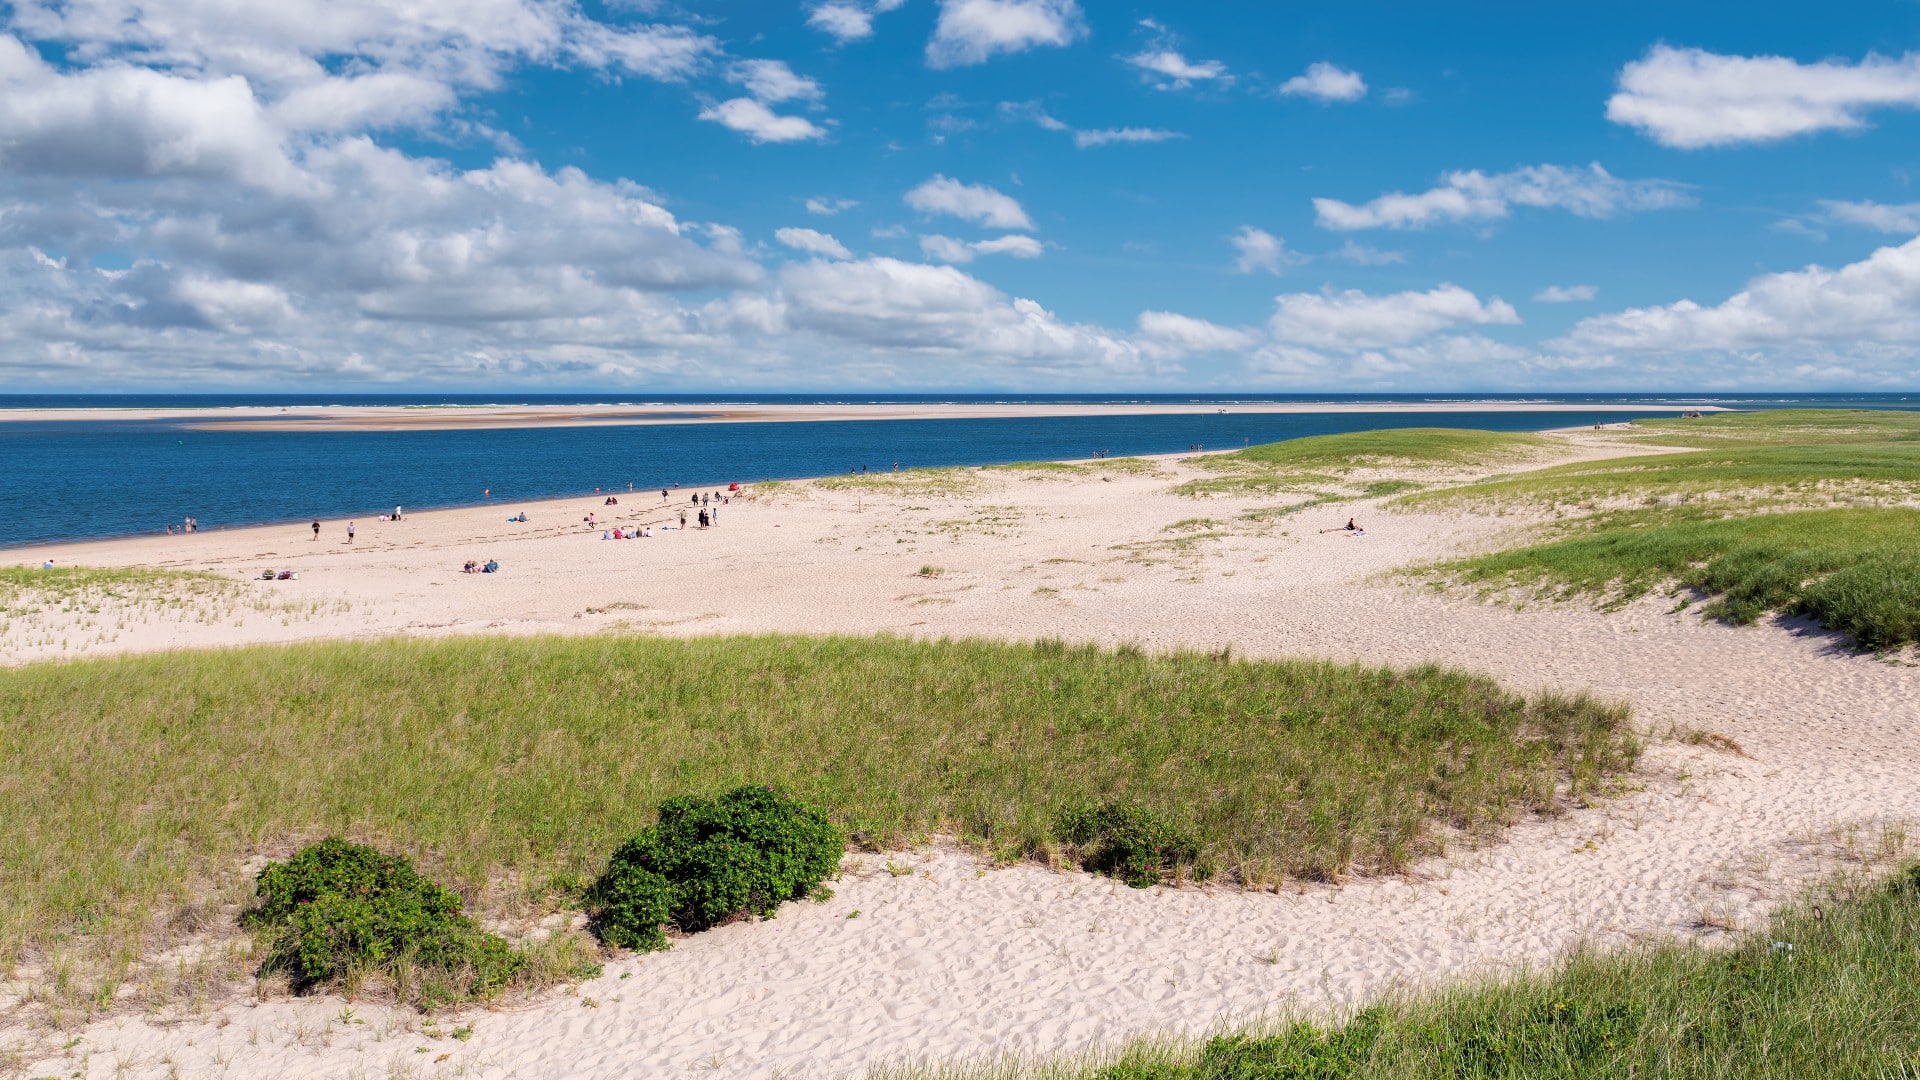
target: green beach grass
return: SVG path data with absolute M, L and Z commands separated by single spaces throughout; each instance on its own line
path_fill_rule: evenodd
M 1582 949 L 1540 974 L 1461 986 L 1390 1000 L 1330 1028 L 1310 1024 L 1274 1025 L 1194 1043 L 1146 1040 L 1119 1052 L 996 1067 L 885 1067 L 869 1071 L 867 1080 L 1397 1080 L 1661 1077 L 1679 1080 L 1762 1077 L 1784 1080 L 1903 1080 L 1920 1075 L 1920 867 L 1877 880 L 1840 882 L 1782 908 L 1764 929 L 1744 935 L 1730 948 L 1680 943 L 1603 953 Z
M 1438 577 L 1491 592 L 1519 588 L 1553 599 L 1592 598 L 1611 608 L 1657 591 L 1704 601 L 1706 614 L 1740 625 L 1771 614 L 1803 615 L 1872 649 L 1894 649 L 1920 641 L 1920 414 L 1904 412 L 1786 410 L 1637 422 L 1633 441 L 1663 445 L 1692 444 L 1699 450 L 1570 464 L 1402 496 L 1390 505 L 1417 510 L 1551 513 L 1558 519 L 1524 546 L 1423 569 Z
M 1289 492 L 1311 492 L 1345 483 L 1346 475 L 1356 470 L 1430 470 L 1478 468 L 1514 464 L 1556 447 L 1558 443 L 1541 435 L 1448 428 L 1402 428 L 1314 436 L 1255 446 L 1236 452 L 1186 459 L 1188 464 L 1219 474 L 1181 484 L 1174 491 L 1187 495 L 1262 495 Z
M 1920 498 L 1920 442 L 1863 442 L 1834 444 L 1739 446 L 1556 466 L 1487 481 L 1405 495 L 1398 504 L 1414 509 L 1466 509 L 1495 512 L 1522 508 L 1577 513 L 1705 500 L 1733 509 L 1850 504 L 1865 500 L 1908 501 Z
M 247 892 L 242 862 L 332 833 L 372 842 L 405 855 L 487 915 L 563 907 L 663 798 L 770 782 L 824 808 L 859 841 L 874 847 L 949 833 L 1005 858 L 1055 854 L 1061 813 L 1107 795 L 1137 802 L 1198 835 L 1212 864 L 1250 886 L 1400 869 L 1459 835 L 1483 841 L 1507 824 L 1603 786 L 1636 756 L 1625 708 L 1551 694 L 1522 699 L 1481 676 L 1433 668 L 1406 670 L 1031 644 L 770 636 L 677 640 L 634 638 L 471 638 L 181 652 L 0 670 L 0 882 L 0 971 L 27 960 L 98 1000 L 177 926 L 204 923 Z
M 1884 508 L 1754 514 L 1750 516 L 1681 518 L 1666 510 L 1605 515 L 1587 532 L 1564 539 L 1431 567 L 1441 577 L 1484 589 L 1530 588 L 1556 599 L 1591 597 L 1613 608 L 1656 591 L 1704 597 L 1706 615 L 1741 625 L 1772 613 L 1805 616 L 1870 648 L 1895 648 L 1920 641 L 1920 509 Z

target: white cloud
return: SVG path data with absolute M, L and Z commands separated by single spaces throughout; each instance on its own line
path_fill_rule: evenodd
M 1283 273 L 1285 268 L 1301 261 L 1300 257 L 1288 251 L 1282 239 L 1251 225 L 1244 225 L 1228 239 L 1238 253 L 1235 264 L 1237 272 L 1245 274 L 1260 270 L 1276 275 Z
M 1820 204 L 1828 221 L 1860 226 L 1888 233 L 1920 233 L 1920 203 L 1894 204 L 1882 204 L 1869 201 L 1851 202 L 1822 200 Z
M 905 4 L 905 0 L 875 0 L 869 6 L 847 0 L 830 0 L 811 9 L 808 19 L 808 24 L 834 37 L 838 43 L 843 44 L 873 36 L 873 15 L 894 10 Z
M 1182 133 L 1159 129 L 1126 127 L 1122 128 L 1075 131 L 1074 141 L 1077 148 L 1088 148 L 1114 144 L 1153 143 L 1184 138 Z
M 1311 64 L 1304 74 L 1291 78 L 1280 86 L 1279 93 L 1283 95 L 1311 97 L 1324 103 L 1353 101 L 1365 96 L 1368 88 L 1364 80 L 1358 73 L 1325 62 Z
M 1382 228 L 1419 229 L 1435 222 L 1488 221 L 1507 218 L 1513 205 L 1564 209 L 1581 217 L 1606 218 L 1625 212 L 1688 206 L 1694 201 L 1678 184 L 1661 180 L 1620 180 L 1596 163 L 1584 170 L 1553 165 L 1533 166 L 1490 176 L 1476 170 L 1445 174 L 1440 186 L 1418 194 L 1390 193 L 1358 206 L 1330 198 L 1313 199 L 1320 227 L 1338 230 Z
M 826 130 L 803 117 L 778 115 L 761 102 L 750 98 L 737 98 L 706 106 L 698 115 L 699 119 L 717 122 L 731 129 L 745 134 L 755 143 L 781 143 L 823 139 L 828 134 Z
M 1030 372 L 1036 367 L 1059 374 L 1090 372 L 1106 376 L 1138 374 L 1149 370 L 1150 361 L 1135 342 L 1100 328 L 1064 322 L 1034 301 L 1009 297 L 958 269 L 876 258 L 853 262 L 787 264 L 780 276 L 788 327 L 880 350 L 912 350 L 967 362 L 1019 363 Z
M 1356 291 L 1284 294 L 1276 298 L 1276 310 L 1268 325 L 1276 342 L 1313 348 L 1358 349 L 1408 344 L 1441 331 L 1464 325 L 1514 324 L 1521 322 L 1513 307 L 1496 297 L 1483 302 L 1469 290 L 1445 283 L 1426 292 L 1408 291 L 1383 296 Z
M 824 94 L 816 80 L 798 75 L 785 63 L 777 60 L 756 59 L 739 61 L 729 66 L 727 73 L 728 81 L 744 86 L 752 97 L 769 105 L 791 100 L 818 101 Z
M 1839 354 L 1906 365 L 1904 376 L 1909 379 L 1920 341 L 1920 237 L 1901 245 L 1881 248 L 1863 260 L 1832 270 L 1815 265 L 1803 270 L 1760 276 L 1722 303 L 1708 307 L 1686 299 L 1666 306 L 1641 308 L 1584 319 L 1555 346 L 1577 353 L 1620 352 L 1663 354 L 1694 351 L 1724 351 L 1749 354 L 1753 360 L 1774 357 L 1799 360 Z
M 1407 256 L 1405 252 L 1399 251 L 1378 249 L 1358 244 L 1349 238 L 1337 251 L 1329 253 L 1331 257 L 1362 266 L 1377 266 L 1406 263 Z
M 1044 251 L 1040 242 L 1029 236 L 1013 234 L 987 240 L 967 242 L 936 234 L 921 236 L 920 245 L 924 255 L 942 262 L 957 264 L 969 263 L 979 255 L 1005 254 L 1022 259 L 1038 258 Z
M 982 184 L 971 185 L 937 174 L 904 195 L 906 205 L 925 214 L 944 214 L 993 228 L 1032 231 L 1035 226 L 1017 201 L 993 188 Z
M 1139 314 L 1137 323 L 1140 334 L 1155 344 L 1173 349 L 1184 354 L 1234 351 L 1249 348 L 1259 340 L 1253 332 L 1221 326 L 1212 322 L 1175 313 L 1149 310 Z
M 804 205 L 806 210 L 810 213 L 821 216 L 833 216 L 860 205 L 856 200 L 815 197 L 806 199 Z
M 981 63 L 999 53 L 1015 53 L 1039 46 L 1066 46 L 1087 32 L 1076 0 L 940 0 L 940 13 L 933 36 L 926 48 L 927 63 L 936 69 Z
M 1158 84 L 1163 89 L 1184 89 L 1198 81 L 1222 80 L 1229 78 L 1226 66 L 1219 61 L 1209 60 L 1196 63 L 1189 61 L 1179 51 L 1169 48 L 1152 48 L 1124 58 L 1125 62 L 1145 72 L 1163 77 L 1165 81 Z
M 1807 65 L 1779 56 L 1730 56 L 1658 44 L 1643 57 L 1624 66 L 1617 79 L 1618 90 L 1607 102 L 1607 117 L 1614 122 L 1639 129 L 1663 145 L 1682 148 L 1768 142 L 1826 130 L 1848 130 L 1864 127 L 1869 109 L 1891 107 L 1920 108 L 1920 53 L 1909 53 L 1897 60 L 1871 55 L 1858 63 L 1827 61 Z
M 796 250 L 837 259 L 849 259 L 853 254 L 840 242 L 829 234 L 808 228 L 789 228 L 776 229 L 775 237 L 781 244 Z
M 872 13 L 851 3 L 827 3 L 812 9 L 809 15 L 808 24 L 832 36 L 842 43 L 866 38 L 872 35 Z
M 1548 286 L 1536 293 L 1533 299 L 1537 302 L 1546 303 L 1567 303 L 1593 301 L 1597 295 L 1597 287 L 1589 284 L 1569 286 Z

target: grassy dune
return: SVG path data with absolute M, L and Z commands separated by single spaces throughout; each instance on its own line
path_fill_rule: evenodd
M 1730 950 L 1680 944 L 1610 953 L 1578 952 L 1542 975 L 1454 988 L 1375 1007 L 1330 1030 L 1304 1025 L 1219 1037 L 1200 1047 L 1144 1042 L 1111 1063 L 1074 1062 L 981 1069 L 882 1068 L 867 1080 L 1396 1080 L 1662 1077 L 1674 1080 L 1745 1077 L 1900 1080 L 1920 1075 L 1920 868 L 1876 882 L 1847 884 L 1787 907 L 1762 931 L 1747 935 Z
M 1563 598 L 1585 595 L 1615 606 L 1660 589 L 1691 590 L 1707 598 L 1706 614 L 1742 625 L 1770 613 L 1802 614 L 1871 648 L 1890 648 L 1920 641 L 1920 509 L 1861 509 L 1768 514 L 1674 521 L 1667 513 L 1611 514 L 1602 526 L 1572 538 L 1441 565 L 1437 572 L 1468 584 L 1498 588 L 1533 586 Z
M 1189 495 L 1220 494 L 1245 495 L 1313 491 L 1331 486 L 1347 486 L 1347 475 L 1355 471 L 1460 469 L 1512 464 L 1558 445 L 1554 441 L 1538 435 L 1449 428 L 1403 428 L 1307 437 L 1252 447 L 1236 452 L 1188 459 L 1190 464 L 1220 474 L 1181 485 L 1175 491 Z
M 1572 464 L 1404 496 L 1395 503 L 1409 508 L 1551 512 L 1560 519 L 1540 543 L 1430 568 L 1448 579 L 1489 588 L 1530 587 L 1555 598 L 1594 597 L 1611 606 L 1660 590 L 1703 597 L 1710 615 L 1740 624 L 1774 613 L 1805 615 L 1872 648 L 1896 648 L 1920 639 L 1920 413 L 1798 410 L 1639 422 L 1639 441 L 1702 446 L 1687 452 Z
M 1009 857 L 1051 851 L 1060 811 L 1109 794 L 1138 801 L 1201 835 L 1211 861 L 1250 884 L 1395 869 L 1442 846 L 1445 827 L 1484 837 L 1520 816 L 1553 809 L 1561 792 L 1589 790 L 1634 760 L 1624 710 L 1579 698 L 1518 698 L 1483 677 L 1432 668 L 1405 670 L 1027 645 L 864 638 L 753 637 L 672 641 L 628 638 L 466 639 L 187 652 L 0 670 L 0 908 L 0 967 L 66 953 L 110 974 L 163 939 L 160 929 L 242 881 L 236 869 L 250 853 L 330 832 L 370 839 L 409 855 L 431 876 L 495 906 L 514 902 L 487 884 L 510 880 L 520 901 L 577 887 L 665 796 L 713 793 L 742 782 L 778 782 L 876 844 L 952 832 Z
M 1661 445 L 1712 448 L 1734 445 L 1833 444 L 1861 442 L 1909 441 L 1920 439 L 1920 412 L 1887 410 L 1785 409 L 1712 414 L 1697 418 L 1638 419 L 1633 423 L 1639 433 L 1631 441 Z
M 1706 500 L 1729 506 L 1827 505 L 1864 499 L 1909 500 L 1920 498 L 1920 442 L 1861 442 L 1824 445 L 1770 445 L 1725 447 L 1680 453 L 1580 463 L 1541 469 L 1503 478 L 1404 496 L 1400 504 L 1413 508 L 1540 509 L 1579 513 L 1605 509 Z

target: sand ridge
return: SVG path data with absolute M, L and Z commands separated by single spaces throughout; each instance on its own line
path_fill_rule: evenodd
M 1154 476 L 1116 470 L 964 472 L 950 485 L 889 493 L 890 478 L 776 486 L 722 507 L 720 527 L 606 542 L 581 517 L 678 523 L 656 493 L 531 505 L 525 526 L 504 520 L 518 505 L 421 514 L 399 523 L 362 522 L 352 550 L 333 521 L 316 544 L 300 526 L 109 542 L 17 557 L 208 568 L 275 597 L 326 601 L 328 615 L 191 627 L 194 643 L 479 632 L 729 633 L 779 630 L 1036 637 L 1397 663 L 1440 662 L 1489 672 L 1516 689 L 1586 690 L 1631 702 L 1648 729 L 1698 728 L 1735 740 L 1743 754 L 1657 740 L 1634 789 L 1592 808 L 1522 825 L 1491 849 L 1455 852 L 1404 876 L 1257 894 L 1224 889 L 1129 890 L 1103 879 L 1031 865 L 990 868 L 953 849 L 850 857 L 833 899 L 681 940 L 669 953 L 616 959 L 599 978 L 519 1007 L 464 1013 L 472 1039 L 427 1038 L 410 1012 L 359 1005 L 360 1024 L 339 1023 L 340 1000 L 237 1002 L 175 1024 L 125 1014 L 89 1026 L 72 1049 L 29 1064 L 29 1075 L 597 1077 L 655 1075 L 838 1077 L 890 1060 L 1065 1052 L 1154 1032 L 1197 1030 L 1275 1010 L 1347 1007 L 1393 989 L 1548 962 L 1573 946 L 1722 933 L 1760 918 L 1781 897 L 1876 840 L 1876 828 L 1920 820 L 1920 670 L 1845 650 L 1832 637 L 1789 624 L 1728 628 L 1645 601 L 1608 614 L 1577 606 L 1497 607 L 1396 578 L 1405 566 L 1510 542 L 1525 520 L 1395 512 L 1361 499 L 1251 520 L 1244 515 L 1303 497 L 1189 499 L 1168 493 L 1193 467 L 1166 458 Z M 170 631 L 143 629 L 86 652 L 168 647 Z M 1572 438 L 1565 459 L 1623 452 L 1597 436 Z M 281 565 L 300 568 L 298 582 L 240 580 Z M 462 560 L 493 556 L 501 575 L 461 575 Z M 1358 515 L 1365 538 L 1318 531 Z

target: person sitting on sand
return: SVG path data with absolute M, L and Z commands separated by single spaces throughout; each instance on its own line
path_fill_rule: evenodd
M 468 574 L 476 573 L 477 565 L 476 561 L 469 559 L 464 563 L 462 572 Z
M 1345 525 L 1337 528 L 1319 530 L 1322 534 L 1332 532 L 1358 533 L 1363 531 L 1357 525 L 1354 518 L 1350 517 Z
M 528 520 L 526 513 L 522 510 L 514 520 L 523 523 Z
M 490 558 L 482 569 L 482 573 L 490 574 L 498 572 L 499 568 L 498 562 Z

